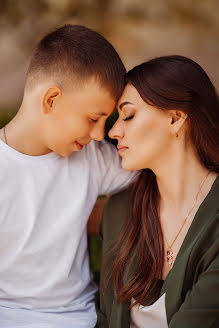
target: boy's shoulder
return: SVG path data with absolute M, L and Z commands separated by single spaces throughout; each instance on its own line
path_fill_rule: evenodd
M 87 156 L 94 157 L 100 155 L 108 155 L 117 153 L 116 148 L 115 146 L 106 140 L 105 139 L 100 141 L 92 140 L 85 146 L 84 146 L 82 150 L 78 152 L 73 152 L 69 157 L 69 158 L 73 158 L 81 155 L 83 156 Z
M 120 158 L 115 147 L 109 142 L 105 140 L 98 141 L 92 140 L 79 152 L 70 154 L 70 159 L 73 160 L 76 158 L 84 158 L 88 160 L 89 162 L 92 161 L 103 161 L 112 160 L 116 157 Z
M 77 162 L 79 164 L 78 165 L 89 168 L 93 169 L 96 171 L 100 170 L 101 171 L 106 169 L 110 167 L 111 165 L 116 167 L 116 166 L 120 167 L 120 158 L 118 153 L 116 149 L 112 144 L 105 140 L 99 141 L 92 140 L 90 143 L 85 146 L 84 146 L 82 150 L 78 152 L 73 152 L 68 158 L 69 162 L 70 160 L 71 165 L 75 166 Z
M 104 139 L 105 140 L 98 141 L 92 140 L 87 146 L 86 144 L 87 151 L 102 152 L 104 153 L 109 152 L 116 152 L 116 150 L 115 146 L 106 140 Z

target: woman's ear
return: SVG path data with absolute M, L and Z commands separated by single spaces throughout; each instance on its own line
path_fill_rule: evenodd
M 62 92 L 60 88 L 55 86 L 56 87 L 51 87 L 46 90 L 43 96 L 42 101 L 42 110 L 44 114 L 49 114 L 53 112 L 55 110 L 57 102 L 59 101 L 60 97 L 62 94 Z
M 170 126 L 173 136 L 174 134 L 177 138 L 180 130 L 183 126 L 188 116 L 186 113 L 180 110 L 171 110 L 170 113 Z

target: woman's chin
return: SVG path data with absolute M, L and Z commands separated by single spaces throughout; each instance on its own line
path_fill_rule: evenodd
M 135 171 L 136 169 L 134 165 L 132 164 L 134 163 L 130 163 L 126 160 L 122 159 L 122 160 L 121 164 L 123 169 L 129 171 Z

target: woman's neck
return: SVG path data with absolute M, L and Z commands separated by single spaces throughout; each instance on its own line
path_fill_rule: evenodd
M 189 149 L 191 150 L 186 152 L 179 151 L 174 158 L 166 161 L 164 165 L 160 165 L 159 169 L 155 172 L 157 179 L 157 183 L 161 198 L 160 209 L 161 213 L 166 213 L 166 212 L 174 214 L 180 217 L 179 214 L 182 213 L 182 217 L 184 217 L 192 206 L 198 193 L 198 200 L 204 198 L 210 189 L 213 182 L 217 175 L 216 173 L 210 172 L 204 167 L 193 149 Z

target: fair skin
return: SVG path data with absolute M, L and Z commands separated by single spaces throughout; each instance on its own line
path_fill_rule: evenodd
M 107 89 L 100 86 L 99 82 L 92 78 L 82 84 L 78 83 L 72 87 L 70 83 L 68 87 L 63 90 L 54 80 L 48 77 L 48 79 L 43 79 L 31 88 L 27 87 L 24 93 L 24 98 L 16 116 L 4 127 L 8 145 L 18 151 L 26 155 L 33 156 L 40 156 L 54 151 L 61 156 L 69 156 L 72 152 L 81 151 L 84 145 L 88 144 L 92 140 L 101 141 L 104 137 L 105 132 L 104 129 L 106 120 L 115 108 L 116 102 L 111 96 Z M 88 233 L 94 233 L 94 227 L 97 235 L 99 231 L 99 227 L 96 223 L 96 209 L 102 212 L 103 206 L 103 201 L 97 201 L 96 206 L 91 214 L 88 227 Z M 0 131 L 0 139 L 4 142 L 6 142 L 3 128 Z
M 34 156 L 44 155 L 53 151 L 62 156 L 68 156 L 75 151 L 79 151 L 92 140 L 101 141 L 104 137 L 104 128 L 107 117 L 111 114 L 115 106 L 115 101 L 111 96 L 107 89 L 101 87 L 99 82 L 92 78 L 85 82 L 79 86 L 72 86 L 62 89 L 55 81 L 49 79 L 42 79 L 35 87 L 25 90 L 22 104 L 16 116 L 7 125 L 5 129 L 7 141 L 8 145 L 18 151 L 27 155 Z M 4 129 L 0 129 L 0 137 L 5 143 Z
M 199 195 L 196 203 L 172 248 L 175 255 L 175 259 L 197 210 L 209 191 L 216 177 L 216 174 L 207 170 L 202 164 L 199 159 L 195 148 L 192 143 L 189 136 L 189 127 L 187 114 L 180 110 L 162 110 L 146 103 L 140 96 L 137 90 L 129 83 L 125 89 L 119 101 L 118 106 L 119 118 L 108 134 L 110 137 L 118 140 L 118 151 L 122 159 L 122 167 L 127 170 L 138 170 L 147 168 L 152 170 L 155 173 L 161 198 L 160 211 L 160 221 L 164 237 L 165 251 L 166 254 L 167 246 L 165 239 L 171 244 L 181 227 L 185 218 L 192 207 L 201 183 L 206 176 L 207 177 Z M 171 268 L 165 257 L 162 279 L 165 279 Z

